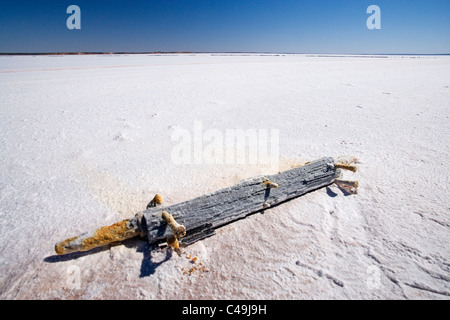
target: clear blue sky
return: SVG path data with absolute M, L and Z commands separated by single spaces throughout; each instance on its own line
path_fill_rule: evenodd
M 342 53 L 450 53 L 450 0 L 274 0 L 149 0 L 145 1 L 121 0 L 38 0 L 32 1 L 8 0 L 0 2 L 0 52 L 68 52 L 91 51 L 135 51 L 258 52 Z M 81 30 L 67 30 L 66 21 L 69 16 L 66 12 L 67 7 L 73 4 L 81 7 Z M 377 4 L 381 10 L 381 30 L 369 30 L 366 26 L 366 20 L 370 15 L 366 13 L 367 6 Z

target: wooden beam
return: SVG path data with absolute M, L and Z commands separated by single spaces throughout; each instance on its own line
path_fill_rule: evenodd
M 55 251 L 59 254 L 66 254 L 78 251 L 87 251 L 112 242 L 121 241 L 133 237 L 146 234 L 150 244 L 165 241 L 175 249 L 179 248 L 179 239 L 183 245 L 187 245 L 214 234 L 217 228 L 279 204 L 335 182 L 343 185 L 357 187 L 357 182 L 339 180 L 341 173 L 339 168 L 348 168 L 336 164 L 334 158 L 328 157 L 273 175 L 256 177 L 241 182 L 231 187 L 207 194 L 185 202 L 169 206 L 161 206 L 162 198 L 158 195 L 150 202 L 146 210 L 137 214 L 133 218 L 125 220 L 116 224 L 87 232 L 60 242 L 55 245 Z
M 243 218 L 251 214 L 261 211 L 325 186 L 332 184 L 340 175 L 340 169 L 334 167 L 334 158 L 328 157 L 311 162 L 306 165 L 273 175 L 256 177 L 241 182 L 231 187 L 207 194 L 191 200 L 174 205 L 149 208 L 143 212 L 142 227 L 146 229 L 149 243 L 156 243 L 171 237 L 174 233 L 162 217 L 163 210 L 168 213 L 177 221 L 186 228 L 186 236 L 181 239 L 181 243 L 187 245 L 214 234 L 216 229 L 224 225 Z

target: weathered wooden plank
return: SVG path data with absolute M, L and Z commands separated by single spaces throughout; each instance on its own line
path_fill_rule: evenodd
M 178 237 L 185 235 L 181 240 L 186 245 L 214 234 L 217 228 L 288 200 L 325 186 L 335 183 L 356 188 L 358 182 L 339 180 L 340 168 L 355 171 L 357 167 L 336 163 L 333 158 L 328 157 L 314 161 L 304 166 L 295 168 L 275 175 L 257 177 L 243 181 L 233 186 L 181 203 L 169 206 L 160 206 L 162 199 L 157 194 L 146 211 L 136 214 L 133 218 L 124 220 L 113 225 L 96 229 L 62 241 L 55 245 L 55 251 L 59 254 L 66 254 L 78 251 L 85 251 L 117 241 L 121 241 L 135 236 L 147 234 L 149 243 L 153 244 L 165 240 L 176 249 L 178 245 Z M 177 235 L 172 235 L 175 230 Z
M 188 244 L 214 234 L 216 229 L 224 225 L 247 216 L 319 188 L 332 184 L 340 176 L 340 169 L 334 167 L 334 158 L 328 157 L 312 162 L 306 165 L 273 175 L 256 177 L 241 182 L 231 187 L 207 194 L 191 200 L 174 205 L 149 208 L 143 212 L 143 224 L 146 229 L 149 242 L 153 243 L 164 240 L 172 235 L 172 231 L 162 217 L 162 212 L 166 211 L 186 227 L 186 236 L 180 240 L 183 244 Z M 277 184 L 278 188 L 270 188 L 264 181 L 269 181 Z

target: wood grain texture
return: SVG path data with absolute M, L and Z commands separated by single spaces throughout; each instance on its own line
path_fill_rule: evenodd
M 153 243 L 163 240 L 172 235 L 172 230 L 162 218 L 162 211 L 170 213 L 178 222 L 186 227 L 186 236 L 180 240 L 183 244 L 187 245 L 214 234 L 216 229 L 231 222 L 244 218 L 249 215 L 258 212 L 322 187 L 332 184 L 340 174 L 340 169 L 334 168 L 334 158 L 326 157 L 310 163 L 304 166 L 298 167 L 273 175 L 255 177 L 241 182 L 231 187 L 219 190 L 179 204 L 150 208 L 143 212 L 143 222 L 147 232 L 149 242 Z M 277 184 L 279 188 L 271 188 L 263 182 L 267 180 Z

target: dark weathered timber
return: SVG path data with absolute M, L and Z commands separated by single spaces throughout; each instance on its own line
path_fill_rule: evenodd
M 214 234 L 216 229 L 224 225 L 247 216 L 322 187 L 332 184 L 340 176 L 340 169 L 335 168 L 333 158 L 327 157 L 312 162 L 306 165 L 273 175 L 256 177 L 241 182 L 231 187 L 207 194 L 191 200 L 170 206 L 164 206 L 146 209 L 143 213 L 143 222 L 146 227 L 149 242 L 154 243 L 163 240 L 172 235 L 172 230 L 162 218 L 162 210 L 170 213 L 178 222 L 186 227 L 186 235 L 180 242 L 186 245 Z M 278 188 L 270 188 L 263 182 L 266 180 L 278 184 Z

